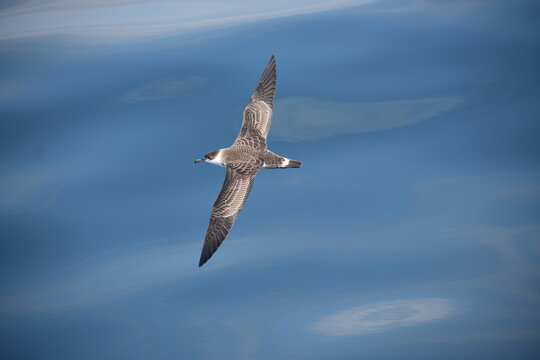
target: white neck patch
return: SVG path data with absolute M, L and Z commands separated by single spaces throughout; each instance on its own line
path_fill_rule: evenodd
M 211 160 L 207 160 L 206 162 L 220 166 L 225 167 L 225 165 L 222 161 L 222 151 L 220 150 L 215 158 Z

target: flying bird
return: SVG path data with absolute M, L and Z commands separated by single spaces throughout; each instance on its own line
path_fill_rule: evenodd
M 227 236 L 244 205 L 249 195 L 256 175 L 260 169 L 293 168 L 298 168 L 302 166 L 301 162 L 278 155 L 268 150 L 266 140 L 271 126 L 273 103 L 276 86 L 276 66 L 275 57 L 272 56 L 260 79 L 258 84 L 243 112 L 243 122 L 239 133 L 235 141 L 230 147 L 217 150 L 207 153 L 203 158 L 195 160 L 195 163 L 206 162 L 225 167 L 226 175 L 222 188 L 213 206 L 209 223 L 199 263 L 199 267 L 209 260 Z

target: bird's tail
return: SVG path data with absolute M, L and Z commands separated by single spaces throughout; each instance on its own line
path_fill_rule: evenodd
M 302 166 L 302 163 L 299 161 L 280 156 L 273 153 L 269 151 L 267 151 L 264 158 L 264 163 L 263 168 L 271 169 L 280 168 L 298 168 Z
M 280 167 L 285 168 L 298 168 L 302 166 L 302 162 L 295 160 L 291 159 L 287 159 L 290 161 L 286 164 L 284 164 Z

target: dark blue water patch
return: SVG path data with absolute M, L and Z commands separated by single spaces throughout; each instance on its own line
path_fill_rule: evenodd
M 98 357 L 109 358 L 110 351 L 135 332 L 130 325 L 116 319 L 112 315 L 110 318 L 102 317 L 93 318 L 90 314 L 72 313 L 60 315 L 39 315 L 18 317 L 16 321 L 10 319 L 2 321 L 1 331 L 2 335 L 1 343 L 3 355 L 15 359 L 34 359 L 38 357 L 64 359 L 72 358 L 91 359 Z

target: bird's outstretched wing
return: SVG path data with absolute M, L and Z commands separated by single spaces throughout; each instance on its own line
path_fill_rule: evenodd
M 220 193 L 214 204 L 200 259 L 199 266 L 203 265 L 216 251 L 228 234 L 249 195 L 256 174 L 247 175 L 236 172 L 232 168 L 227 168 L 225 180 Z
M 243 122 L 239 133 L 233 145 L 247 145 L 259 150 L 266 149 L 266 139 L 270 129 L 272 116 L 272 110 L 276 84 L 276 68 L 275 57 L 272 56 L 265 70 L 262 75 L 256 88 L 251 97 L 249 102 L 244 110 L 243 117 Z

